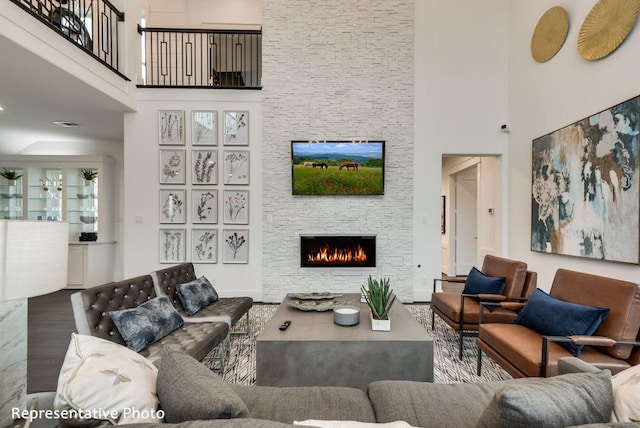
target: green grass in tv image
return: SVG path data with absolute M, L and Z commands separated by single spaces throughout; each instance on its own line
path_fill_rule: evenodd
M 336 161 L 301 159 L 295 159 L 293 167 L 293 194 L 298 195 L 383 195 L 383 172 L 381 159 L 374 159 L 358 165 L 357 169 L 353 168 L 339 167 L 349 160 Z M 326 165 L 326 169 L 317 165 Z M 316 163 L 316 167 L 310 166 Z

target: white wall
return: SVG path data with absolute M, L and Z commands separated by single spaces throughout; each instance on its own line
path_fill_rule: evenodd
M 140 0 L 142 8 L 146 10 L 146 27 L 175 27 L 198 28 L 229 29 L 255 29 L 260 26 L 262 14 L 261 0 Z
M 205 276 L 215 282 L 216 288 L 221 295 L 248 295 L 258 300 L 262 299 L 262 182 L 262 119 L 261 96 L 259 91 L 152 89 L 139 90 L 138 112 L 125 114 L 124 181 L 124 277 L 138 276 L 169 266 L 159 263 L 159 228 L 175 228 L 186 229 L 187 249 L 191 246 L 191 230 L 195 228 L 202 229 L 210 225 L 191 224 L 191 189 L 204 187 L 191 185 L 191 175 L 187 174 L 187 185 L 159 185 L 159 149 L 170 147 L 158 145 L 158 110 L 185 110 L 186 128 L 186 147 L 170 146 L 175 148 L 187 150 L 187 167 L 191 168 L 191 132 L 190 119 L 192 110 L 216 110 L 218 114 L 218 163 L 222 158 L 223 150 L 230 148 L 221 144 L 223 128 L 222 119 L 224 110 L 249 110 L 249 146 L 241 148 L 250 150 L 250 186 L 222 186 L 222 168 L 219 169 L 218 185 L 205 187 L 218 189 L 219 203 L 218 208 L 219 224 L 209 226 L 218 230 L 218 264 L 196 264 L 196 274 Z M 249 210 L 249 225 L 222 225 L 222 193 L 224 189 L 248 189 L 250 193 Z M 186 224 L 159 224 L 159 189 L 183 189 L 187 192 Z M 249 228 L 249 264 L 223 264 L 221 255 L 223 243 L 221 237 L 223 229 L 244 229 Z M 185 260 L 191 261 L 189 250 Z
M 440 275 L 441 263 L 440 207 L 442 154 L 501 155 L 504 164 L 508 162 L 510 148 L 508 144 L 507 134 L 500 132 L 500 125 L 508 122 L 507 100 L 509 28 L 509 9 L 512 2 L 505 0 L 476 1 L 472 0 L 441 1 L 436 0 L 423 0 L 415 2 L 415 121 L 413 221 L 414 227 L 414 295 L 417 300 L 430 300 L 432 279 Z M 502 255 L 508 255 L 509 249 L 502 244 Z M 506 192 L 502 196 L 505 207 L 508 196 Z M 501 225 L 506 231 L 506 214 Z M 502 177 L 507 169 L 503 168 Z
M 556 269 L 561 267 L 638 282 L 639 266 L 530 252 L 531 202 L 531 162 L 532 140 L 640 94 L 637 72 L 640 61 L 640 33 L 636 27 L 625 42 L 611 55 L 598 61 L 590 62 L 581 58 L 577 51 L 577 36 L 583 21 L 594 2 L 582 2 L 541 0 L 534 2 L 511 2 L 510 24 L 509 79 L 509 119 L 511 130 L 509 138 L 510 152 L 508 181 L 512 198 L 510 208 L 510 246 L 512 255 L 528 262 L 529 268 L 538 271 L 538 285 L 548 291 Z M 570 22 L 568 35 L 564 46 L 555 57 L 548 62 L 541 64 L 534 61 L 530 53 L 531 34 L 538 20 L 546 10 L 558 4 L 567 10 Z

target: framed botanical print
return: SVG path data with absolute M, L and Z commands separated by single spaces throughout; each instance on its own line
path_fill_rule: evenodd
M 249 190 L 224 190 L 223 195 L 223 207 L 224 211 L 223 220 L 224 224 L 249 224 Z
M 186 232 L 185 229 L 159 229 L 159 263 L 177 263 L 184 262 L 185 260 Z
M 223 250 L 222 254 L 223 258 L 223 263 L 232 264 L 234 263 L 239 264 L 248 263 L 249 247 L 249 229 L 225 229 L 223 232 L 222 242 Z
M 217 184 L 218 180 L 218 154 L 217 150 L 192 150 L 192 184 L 197 185 L 208 185 Z
M 176 223 L 185 224 L 186 210 L 185 190 L 179 190 L 173 189 L 171 190 L 160 190 L 159 206 L 160 216 L 160 223 Z
M 232 145 L 245 146 L 249 144 L 249 111 L 225 111 L 224 114 L 225 127 L 224 136 L 224 145 Z
M 159 152 L 159 172 L 160 178 L 159 180 L 160 184 L 186 184 L 185 175 L 186 165 L 185 161 L 186 151 L 184 150 L 161 149 Z
M 184 132 L 185 134 L 184 111 L 178 110 L 159 110 L 159 145 L 185 145 Z
M 218 130 L 217 121 L 217 111 L 192 111 L 191 141 L 193 146 L 216 146 L 218 143 L 217 134 Z
M 218 194 L 216 189 L 199 189 L 197 190 L 192 190 L 192 223 L 197 224 L 203 223 L 214 224 L 218 222 Z
M 249 185 L 249 168 L 250 152 L 247 150 L 225 150 L 223 154 L 223 180 L 224 184 Z
M 218 236 L 217 229 L 192 229 L 191 248 L 191 261 L 194 263 L 217 263 L 217 240 Z

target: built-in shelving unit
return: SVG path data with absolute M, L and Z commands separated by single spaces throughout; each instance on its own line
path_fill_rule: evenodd
M 66 221 L 69 225 L 69 253 L 68 286 L 82 288 L 97 285 L 113 280 L 113 266 L 115 262 L 116 224 L 116 193 L 115 160 L 107 156 L 55 156 L 17 155 L 4 157 L 0 161 L 0 171 L 4 169 L 15 170 L 23 176 L 14 182 L 0 176 L 0 218 L 12 220 L 55 221 Z M 80 241 L 81 233 L 97 235 L 96 241 Z M 83 170 L 95 172 L 97 176 L 92 180 L 85 180 L 82 174 Z

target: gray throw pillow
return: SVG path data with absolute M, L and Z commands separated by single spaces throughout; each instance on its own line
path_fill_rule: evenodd
M 554 428 L 595 423 L 605 423 L 610 420 L 613 403 L 611 376 L 610 370 L 604 370 L 597 373 L 574 373 L 548 378 L 531 378 L 513 382 L 501 388 L 495 394 L 475 427 L 479 428 L 516 428 L 521 427 Z
M 166 336 L 183 325 L 184 321 L 172 305 L 167 297 L 165 296 L 151 299 L 144 303 L 134 308 L 117 311 L 110 311 L 109 314 L 125 342 L 128 348 L 138 352 Z
M 212 303 L 218 300 L 218 295 L 212 284 L 208 280 L 206 277 L 202 276 L 200 278 L 186 283 L 176 285 L 176 292 L 181 303 L 186 313 L 191 316 Z
M 249 418 L 250 414 L 245 404 L 235 392 L 218 376 L 192 357 L 178 350 L 167 347 L 163 353 L 160 361 L 156 388 L 161 407 L 165 413 L 165 422 L 176 423 L 198 420 Z

